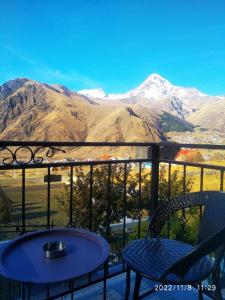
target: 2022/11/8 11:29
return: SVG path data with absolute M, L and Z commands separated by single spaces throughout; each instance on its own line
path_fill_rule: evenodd
M 175 291 L 173 290 L 182 291 L 190 291 L 194 288 L 193 286 L 189 284 L 190 285 L 176 285 L 168 284 L 164 285 L 162 284 L 158 284 L 160 285 L 155 285 L 155 291 Z M 196 284 L 197 290 L 208 291 L 215 291 L 216 289 L 216 285 L 212 285 L 208 284 L 202 285 L 198 284 L 197 286 Z

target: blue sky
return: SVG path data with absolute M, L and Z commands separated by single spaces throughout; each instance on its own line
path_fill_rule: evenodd
M 102 87 L 107 93 L 125 92 L 138 85 L 151 73 L 157 73 L 177 85 L 196 87 L 202 91 L 213 95 L 225 94 L 225 0 L 63 0 L 1 0 L 0 29 L 0 84 L 10 79 L 21 77 L 26 77 L 46 83 L 61 83 L 74 90 Z

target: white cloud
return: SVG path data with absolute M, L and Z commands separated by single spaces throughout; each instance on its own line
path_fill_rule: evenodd
M 88 76 L 84 75 L 77 71 L 72 69 L 65 71 L 58 70 L 53 68 L 46 64 L 41 63 L 36 59 L 32 57 L 22 54 L 18 51 L 9 47 L 3 47 L 7 52 L 26 64 L 29 68 L 26 75 L 23 70 L 24 77 L 28 77 L 31 73 L 32 78 L 30 79 L 35 79 L 43 82 L 50 83 L 59 83 L 67 85 L 67 84 L 75 88 L 78 86 L 78 88 L 95 88 L 101 86 L 102 84 L 94 80 Z

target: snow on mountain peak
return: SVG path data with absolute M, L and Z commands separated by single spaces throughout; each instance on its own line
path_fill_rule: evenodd
M 126 93 L 118 94 L 106 94 L 101 88 L 97 89 L 83 90 L 77 92 L 91 98 L 97 98 L 113 100 L 120 99 L 124 99 L 132 97 L 137 97 L 149 99 L 158 99 L 168 97 L 174 97 L 188 98 L 202 96 L 206 95 L 196 89 L 190 88 L 181 87 L 173 85 L 166 79 L 159 75 L 160 74 L 153 73 L 146 78 L 145 81 L 135 88 L 131 90 Z
M 78 93 L 86 96 L 92 98 L 105 98 L 107 96 L 103 89 L 99 88 L 97 89 L 86 89 L 78 91 Z
M 168 80 L 167 80 L 158 74 L 157 73 L 153 73 L 149 75 L 144 82 L 150 81 L 161 82 L 166 82 L 164 81 L 168 82 Z
M 170 93 L 173 86 L 170 82 L 159 75 L 154 73 L 147 77 L 147 78 L 144 82 L 134 89 L 129 92 L 130 97 L 131 96 L 137 96 L 146 98 L 157 97 L 161 97 L 166 96 Z
M 135 97 L 152 98 L 156 98 L 165 96 L 169 93 L 173 86 L 172 85 L 169 81 L 159 75 L 155 73 L 154 73 L 147 77 L 145 81 L 135 88 L 126 93 L 122 94 L 112 94 L 108 95 L 109 100 L 110 99 L 123 99 L 131 97 Z

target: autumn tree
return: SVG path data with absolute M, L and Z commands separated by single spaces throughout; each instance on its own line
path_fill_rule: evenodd
M 101 164 L 100 166 L 94 167 L 92 173 L 92 185 L 91 182 L 91 171 L 84 167 L 76 167 L 76 180 L 73 185 L 73 210 L 72 212 L 75 225 L 84 228 L 90 228 L 95 231 L 97 231 L 103 226 L 120 221 L 122 217 L 123 182 L 123 175 L 122 177 L 123 170 L 122 165 L 111 165 L 109 172 L 109 167 Z M 68 184 L 63 193 L 57 197 L 60 206 L 67 214 L 69 217 L 70 211 L 69 201 L 70 197 L 70 187 Z
M 73 184 L 73 200 L 72 210 L 73 220 L 75 225 L 84 228 L 89 228 L 95 231 L 98 231 L 110 224 L 121 222 L 124 216 L 134 219 L 142 218 L 143 214 L 147 216 L 153 214 L 150 209 L 151 197 L 151 171 L 144 168 L 139 172 L 134 164 L 127 164 L 125 173 L 124 164 L 110 164 L 110 171 L 108 165 L 100 165 L 92 168 L 92 176 L 89 167 L 75 167 L 76 180 Z M 171 172 L 170 179 L 168 183 L 168 172 L 165 166 L 161 166 L 159 174 L 159 202 L 168 201 L 169 196 L 175 197 L 183 193 L 183 177 L 179 175 L 178 169 Z M 60 207 L 66 212 L 69 218 L 70 212 L 70 187 L 68 184 L 62 193 L 57 197 Z M 192 184 L 192 178 L 186 178 L 185 187 L 186 192 L 190 192 Z M 125 174 L 126 176 L 126 186 L 125 183 Z

